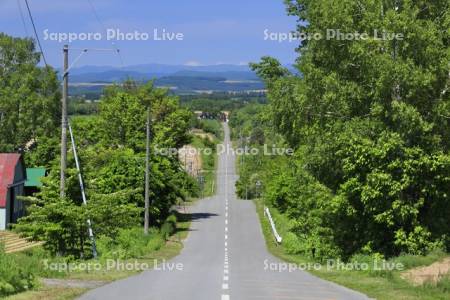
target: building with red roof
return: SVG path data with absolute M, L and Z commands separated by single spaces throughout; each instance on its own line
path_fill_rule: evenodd
M 20 154 L 12 153 L 0 153 L 0 230 L 5 230 L 8 226 L 8 224 L 15 223 L 17 219 L 24 215 L 25 209 L 23 202 L 17 199 L 18 196 L 23 196 L 25 188 L 24 188 L 27 177 L 25 165 L 22 157 Z

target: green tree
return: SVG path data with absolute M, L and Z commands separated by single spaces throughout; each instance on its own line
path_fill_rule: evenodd
M 449 124 L 449 37 L 450 12 L 448 1 L 377 1 L 286 0 L 288 13 L 298 18 L 297 32 L 308 35 L 319 33 L 324 37 L 331 28 L 346 33 L 367 33 L 370 38 L 352 40 L 326 38 L 303 41 L 298 48 L 297 66 L 300 76 L 287 73 L 275 59 L 266 57 L 252 67 L 267 83 L 271 120 L 274 127 L 298 153 L 291 161 L 303 168 L 297 184 L 306 186 L 302 189 L 286 184 L 276 176 L 269 180 L 269 193 L 272 203 L 298 222 L 316 224 L 316 230 L 326 229 L 328 238 L 320 241 L 314 238 L 314 232 L 301 231 L 302 237 L 318 243 L 313 248 L 336 249 L 345 257 L 364 251 L 395 255 L 404 252 L 422 254 L 434 248 L 445 245 L 449 248 L 450 225 L 444 224 L 445 216 L 450 214 Z M 329 193 L 322 207 L 309 207 L 310 198 L 315 197 L 308 187 L 322 186 Z M 403 39 L 377 39 L 373 37 L 374 31 L 403 34 Z M 298 207 L 309 209 L 310 215 L 294 215 Z M 321 224 L 313 221 L 317 211 L 321 214 Z
M 12 152 L 20 150 L 31 150 L 41 146 L 46 149 L 47 142 L 53 137 L 57 136 L 60 122 L 60 97 L 56 72 L 49 67 L 41 68 L 37 66 L 40 60 L 40 54 L 36 52 L 34 42 L 30 39 L 13 38 L 0 32 L 0 152 Z M 53 154 L 48 157 L 43 157 L 43 161 L 39 162 L 31 160 L 30 164 L 46 164 L 55 156 Z

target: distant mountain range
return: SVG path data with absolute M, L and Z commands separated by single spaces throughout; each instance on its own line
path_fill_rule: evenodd
M 87 88 L 92 92 L 92 86 L 96 86 L 95 90 L 101 90 L 99 83 L 106 84 L 122 81 L 129 78 L 139 81 L 146 81 L 155 79 L 155 85 L 169 87 L 177 93 L 204 92 L 209 92 L 216 91 L 220 92 L 235 91 L 246 91 L 261 90 L 265 89 L 264 83 L 257 76 L 247 65 L 236 65 L 226 64 L 202 66 L 171 65 L 159 64 L 143 64 L 123 67 L 101 66 L 86 66 L 75 68 L 70 71 L 70 84 L 76 87 L 76 94 L 83 94 L 83 90 L 80 86 Z M 291 65 L 287 68 L 293 69 Z

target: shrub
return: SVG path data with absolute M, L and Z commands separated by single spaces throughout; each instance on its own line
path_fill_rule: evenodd
M 3 244 L 0 244 L 0 296 L 4 297 L 5 296 L 21 292 L 28 290 L 32 288 L 36 285 L 35 276 L 30 270 L 16 263 L 12 257 L 4 252 L 4 248 Z
M 166 240 L 173 234 L 175 233 L 176 229 L 176 224 L 177 220 L 175 215 L 170 215 L 164 223 L 161 228 L 161 233 L 162 237 Z
M 286 252 L 286 253 L 291 254 L 298 254 L 302 252 L 303 248 L 300 241 L 298 236 L 291 232 L 287 232 L 283 238 L 283 245 Z
M 199 127 L 205 131 L 205 132 L 214 134 L 217 138 L 221 139 L 223 134 L 222 131 L 222 127 L 219 121 L 215 120 L 204 119 L 206 120 L 200 120 L 200 125 Z
M 116 238 L 111 238 L 107 236 L 101 236 L 97 241 L 97 247 L 99 255 L 103 259 L 109 258 L 114 259 L 119 259 L 138 258 L 143 257 L 153 251 L 159 250 L 164 245 L 167 238 L 169 236 L 174 232 L 173 218 L 172 218 L 164 223 L 161 229 L 151 228 L 149 234 L 145 235 L 142 228 L 138 227 L 127 229 L 120 229 Z
M 155 235 L 148 241 L 147 245 L 147 249 L 150 251 L 155 251 L 159 250 L 163 247 L 165 243 L 165 239 L 160 235 Z

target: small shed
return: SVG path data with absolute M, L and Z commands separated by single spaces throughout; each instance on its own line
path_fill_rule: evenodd
M 12 153 L 0 153 L 0 230 L 5 230 L 8 226 L 8 224 L 14 223 L 25 214 L 25 208 L 23 202 L 18 199 L 19 196 L 23 196 L 25 192 L 25 183 L 27 178 L 25 165 L 22 157 L 20 154 Z

